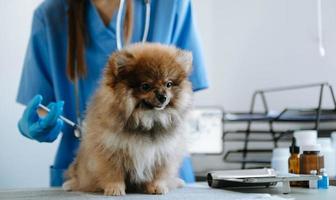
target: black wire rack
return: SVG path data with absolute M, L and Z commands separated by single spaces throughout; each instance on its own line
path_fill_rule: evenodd
M 296 128 L 288 129 L 276 130 L 274 126 L 280 123 L 298 124 L 305 123 L 313 123 L 313 127 L 308 129 L 327 132 L 330 134 L 335 129 L 321 130 L 321 123 L 326 122 L 336 122 L 336 101 L 332 86 L 328 83 L 314 83 L 316 84 L 299 85 L 258 90 L 253 93 L 249 111 L 247 112 L 236 112 L 224 113 L 223 119 L 224 127 L 226 127 L 225 124 L 236 123 L 246 123 L 246 129 L 223 130 L 223 142 L 236 141 L 243 141 L 243 149 L 228 151 L 224 156 L 223 161 L 233 163 L 241 163 L 241 168 L 245 169 L 247 164 L 263 164 L 267 166 L 270 164 L 272 149 L 249 149 L 249 142 L 271 142 L 274 147 L 278 147 L 278 142 L 284 138 L 290 139 L 294 131 L 301 130 L 305 130 Z M 281 92 L 285 92 L 293 90 L 299 90 L 306 89 L 309 88 L 315 88 L 319 89 L 318 104 L 315 108 L 304 109 L 286 108 L 279 112 L 270 112 L 268 100 L 267 102 L 266 94 Z M 325 109 L 321 107 L 326 89 L 331 94 L 331 98 L 333 105 L 333 109 Z M 250 138 L 252 133 L 266 134 L 271 135 L 270 139 L 264 138 Z M 262 105 L 263 111 L 256 111 L 256 107 L 257 97 L 260 97 Z M 266 124 L 266 128 L 253 128 L 251 124 L 260 122 Z M 227 135 L 235 135 L 239 134 L 245 136 L 243 139 L 229 139 Z

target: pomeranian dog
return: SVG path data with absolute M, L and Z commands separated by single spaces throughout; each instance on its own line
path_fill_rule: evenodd
M 113 54 L 109 60 L 99 87 L 92 99 L 87 110 L 84 133 L 77 156 L 67 172 L 68 179 L 63 185 L 65 190 L 92 192 L 102 192 L 106 195 L 125 195 L 126 191 L 133 191 L 151 194 L 164 194 L 174 188 L 183 186 L 183 181 L 178 178 L 178 171 L 185 152 L 185 140 L 183 126 L 186 113 L 190 109 L 192 100 L 192 89 L 188 77 L 192 67 L 192 56 L 190 52 L 184 51 L 171 46 L 156 44 L 141 43 L 129 46 L 122 50 Z

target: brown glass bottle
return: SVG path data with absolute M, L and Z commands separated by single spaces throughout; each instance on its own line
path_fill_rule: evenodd
M 298 153 L 295 153 L 291 154 L 291 155 L 288 160 L 289 168 L 289 173 L 298 174 L 300 174 L 300 155 Z
M 316 170 L 318 171 L 322 168 L 324 168 L 324 156 L 318 151 L 305 151 L 300 157 L 300 173 L 303 174 L 310 174 L 311 169 L 312 170 Z
M 300 159 L 299 152 L 300 154 L 300 149 L 297 145 L 296 147 L 296 138 L 293 137 L 292 139 L 292 143 L 290 147 L 289 148 L 290 154 L 291 154 L 288 160 L 289 172 L 289 173 L 298 174 L 300 173 Z
M 299 156 L 300 149 L 297 145 L 296 147 L 296 140 L 294 137 L 292 140 L 292 144 L 289 148 L 290 154 L 291 154 L 288 160 L 288 164 L 289 168 L 288 172 L 294 174 L 300 174 L 300 154 Z M 293 181 L 289 183 L 291 184 L 289 185 L 294 186 L 301 186 L 300 182 L 294 181 Z
M 315 171 L 319 172 L 321 168 L 324 168 L 324 157 L 320 152 L 321 146 L 319 145 L 312 145 L 308 146 L 304 146 L 303 149 L 303 154 L 300 155 L 300 174 L 311 174 L 309 173 L 313 170 L 317 170 Z M 308 182 L 303 186 L 308 187 Z

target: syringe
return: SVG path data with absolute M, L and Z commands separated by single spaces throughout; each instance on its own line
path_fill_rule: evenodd
M 72 121 L 65 117 L 61 115 L 60 114 L 59 119 L 60 119 L 67 124 L 74 128 L 74 133 L 75 137 L 80 138 L 81 136 L 81 127 Z M 50 109 L 47 107 L 41 104 L 39 104 L 39 108 L 40 108 L 47 112 L 50 112 Z

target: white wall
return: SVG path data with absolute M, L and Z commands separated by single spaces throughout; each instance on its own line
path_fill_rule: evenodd
M 196 94 L 196 105 L 221 105 L 227 110 L 243 110 L 248 108 L 251 93 L 258 88 L 324 81 L 328 81 L 334 85 L 336 85 L 336 43 L 336 1 L 330 0 L 324 0 L 323 13 L 324 34 L 326 50 L 326 57 L 322 58 L 318 55 L 316 25 L 316 0 L 205 0 L 193 0 L 195 13 L 203 45 L 211 86 L 209 90 Z M 7 1 L 0 0 L 0 52 L 1 58 L 0 89 L 1 93 L 0 104 L 0 123 L 2 127 L 0 134 L 0 188 L 9 187 L 35 187 L 48 186 L 48 166 L 52 163 L 57 143 L 51 144 L 42 144 L 22 138 L 17 130 L 16 125 L 24 107 L 15 103 L 15 99 L 22 62 L 29 34 L 32 12 L 41 0 L 20 1 L 16 0 Z M 297 96 L 282 98 L 272 98 L 273 105 L 278 106 L 289 104 L 293 101 L 302 105 L 309 105 L 317 102 L 313 92 Z
M 336 84 L 336 1 L 330 0 L 323 0 L 323 34 L 326 51 L 326 55 L 323 59 L 318 52 L 317 35 L 316 0 L 237 0 L 233 1 L 225 0 L 194 0 L 194 6 L 206 58 L 211 85 L 210 89 L 197 95 L 197 105 L 203 105 L 220 104 L 227 110 L 244 110 L 248 109 L 251 94 L 255 89 L 296 84 L 301 84 L 314 82 L 327 81 L 334 85 Z M 286 99 L 275 99 L 274 105 L 278 106 L 295 100 L 301 104 L 310 105 L 317 102 L 313 96 L 302 96 Z M 311 95 L 316 93 L 302 93 Z
M 0 0 L 0 53 L 1 57 L 0 62 L 1 69 L 0 76 L 0 122 L 1 126 L 0 137 L 0 188 L 9 187 L 35 187 L 48 186 L 49 181 L 48 172 L 48 166 L 52 163 L 58 142 L 51 144 L 40 144 L 37 142 L 29 140 L 20 135 L 16 127 L 17 122 L 23 111 L 23 107 L 15 102 L 19 79 L 21 72 L 21 67 L 25 52 L 28 40 L 32 15 L 34 9 L 42 0 L 28 0 L 30 1 L 14 0 L 10 1 Z

